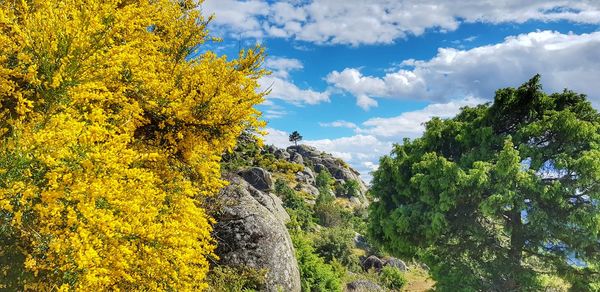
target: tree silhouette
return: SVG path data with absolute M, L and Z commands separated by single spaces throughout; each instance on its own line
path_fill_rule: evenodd
M 296 130 L 289 135 L 289 140 L 290 142 L 294 142 L 295 146 L 297 146 L 297 142 L 303 139 L 302 138 L 302 137 Z

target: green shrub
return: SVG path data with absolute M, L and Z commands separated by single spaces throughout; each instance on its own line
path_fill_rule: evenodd
M 332 187 L 335 182 L 335 181 L 327 169 L 322 169 L 318 174 L 315 180 L 317 188 L 325 188 L 331 190 Z
M 386 287 L 390 289 L 397 290 L 401 289 L 407 282 L 407 281 L 403 273 L 399 269 L 389 266 L 385 266 L 381 271 L 379 276 L 380 278 L 380 283 Z
M 314 224 L 314 213 L 312 209 L 299 194 L 288 186 L 285 181 L 278 179 L 275 183 L 275 193 L 283 200 L 283 204 L 291 219 L 288 225 L 289 230 L 299 228 L 306 231 L 310 229 Z
M 359 259 L 352 252 L 354 246 L 353 239 L 355 234 L 353 230 L 344 228 L 325 228 L 319 232 L 314 243 L 315 251 L 320 255 L 328 262 L 338 261 L 347 267 L 354 271 L 360 269 Z
M 207 279 L 209 285 L 208 292 L 218 292 L 259 291 L 263 290 L 265 287 L 267 270 L 263 269 L 256 269 L 248 267 L 214 266 L 208 274 Z
M 339 274 L 335 272 L 332 266 L 328 264 L 320 257 L 315 252 L 310 241 L 303 232 L 292 232 L 292 240 L 295 250 L 301 278 L 301 283 L 302 291 L 311 292 L 342 291 L 341 282 Z

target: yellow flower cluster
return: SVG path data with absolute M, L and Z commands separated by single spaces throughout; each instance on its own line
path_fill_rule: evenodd
M 257 80 L 265 73 L 260 67 L 263 58 L 261 48 L 244 51 L 234 61 L 203 50 L 202 44 L 207 40 L 206 19 L 202 17 L 197 0 L 13 0 L 0 3 L 0 288 L 23 290 L 203 290 L 209 257 L 213 257 L 212 222 L 200 202 L 223 187 L 219 166 L 221 154 L 234 146 L 236 138 L 243 130 L 263 126 L 254 107 L 265 95 L 257 92 Z M 191 53 L 199 56 L 190 60 Z

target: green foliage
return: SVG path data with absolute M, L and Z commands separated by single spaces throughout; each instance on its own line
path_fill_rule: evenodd
M 221 163 L 223 172 L 234 172 L 252 166 L 260 167 L 274 173 L 281 173 L 293 176 L 296 172 L 304 170 L 304 166 L 299 164 L 293 163 L 283 159 L 278 159 L 271 153 L 267 152 L 268 146 L 262 146 L 254 132 L 245 131 L 238 139 L 235 148 L 230 152 L 225 153 L 222 157 Z
M 330 190 L 335 182 L 335 180 L 331 175 L 327 169 L 322 169 L 318 174 L 315 180 L 317 188 L 322 188 Z
M 250 132 L 243 132 L 237 139 L 236 147 L 231 152 L 227 152 L 223 155 L 221 163 L 223 173 L 226 172 L 236 171 L 251 166 L 255 166 L 255 163 L 261 155 L 261 148 L 258 143 L 256 136 Z
M 338 196 L 357 197 L 360 195 L 360 191 L 359 184 L 356 180 L 348 180 L 341 184 L 336 184 L 335 189 L 335 191 Z
M 314 241 L 315 251 L 320 255 L 328 262 L 334 261 L 334 259 L 352 270 L 359 270 L 360 262 L 358 258 L 351 252 L 354 246 L 353 241 L 355 234 L 352 229 L 344 228 L 323 228 L 318 234 Z
M 379 168 L 374 174 L 371 191 L 375 199 L 370 208 L 369 234 L 391 252 L 398 255 L 419 255 L 430 267 L 439 289 L 446 291 L 527 291 L 540 289 L 537 279 L 539 272 L 561 276 L 582 291 L 590 290 L 600 282 L 600 223 L 600 183 L 600 116 L 583 95 L 568 91 L 547 95 L 541 89 L 539 75 L 518 88 L 498 89 L 493 103 L 464 108 L 455 118 L 444 120 L 435 118 L 428 122 L 423 136 L 412 141 L 405 139 L 402 145 L 396 145 L 391 154 L 381 158 Z M 574 255 L 586 264 L 582 266 L 571 265 L 567 259 Z
M 287 228 L 292 229 L 299 228 L 306 231 L 311 229 L 314 224 L 314 213 L 312 209 L 299 194 L 288 186 L 284 180 L 278 179 L 275 183 L 275 193 L 282 198 L 284 204 L 283 205 L 290 216 L 290 221 Z
M 350 211 L 346 210 L 341 206 L 339 205 L 333 200 L 322 199 L 319 204 L 316 204 L 314 208 L 314 213 L 320 225 L 327 227 L 347 226 L 352 215 Z
M 293 131 L 289 136 L 289 141 L 295 143 L 293 144 L 297 145 L 297 142 L 302 140 L 303 137 L 296 131 Z
M 403 272 L 396 268 L 388 266 L 385 266 L 381 271 L 379 277 L 381 284 L 390 289 L 397 290 L 401 289 L 407 282 Z
M 207 281 L 209 285 L 208 292 L 235 292 L 244 291 L 248 292 L 253 291 L 260 291 L 264 289 L 266 281 L 266 277 L 267 271 L 263 269 L 255 269 L 248 267 L 239 267 L 217 266 L 212 268 L 208 274 Z
M 292 240 L 295 250 L 300 272 L 302 291 L 311 292 L 342 291 L 341 283 L 339 275 L 340 271 L 339 264 L 337 267 L 335 272 L 333 267 L 325 262 L 322 258 L 318 256 L 315 252 L 311 242 L 302 231 L 292 233 Z

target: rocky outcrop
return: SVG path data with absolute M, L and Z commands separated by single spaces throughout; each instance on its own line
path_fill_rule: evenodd
M 214 236 L 218 241 L 217 254 L 220 258 L 220 264 L 231 266 L 244 266 L 259 269 L 267 269 L 266 291 L 300 291 L 300 277 L 292 243 L 284 222 L 290 219 L 281 205 L 281 201 L 275 196 L 261 191 L 254 187 L 255 183 L 264 189 L 269 185 L 264 180 L 265 176 L 255 176 L 255 174 L 265 174 L 260 171 L 241 172 L 254 184 L 251 185 L 237 176 L 232 176 L 227 178 L 230 183 L 219 195 L 217 199 L 222 205 L 221 212 L 215 218 L 217 222 L 214 227 Z
M 383 291 L 382 287 L 370 281 L 366 280 L 359 280 L 348 283 L 346 287 L 346 291 L 357 292 L 376 292 Z
M 261 168 L 257 167 L 253 167 L 248 169 L 240 171 L 238 174 L 242 177 L 255 188 L 262 191 L 268 191 L 272 190 L 274 185 L 273 180 L 271 174 L 267 171 Z
M 335 179 L 345 181 L 354 180 L 358 182 L 361 196 L 364 196 L 368 188 L 360 178 L 360 174 L 355 170 L 350 167 L 343 161 L 329 154 L 319 151 L 315 148 L 305 145 L 289 146 L 286 150 L 290 154 L 292 163 L 294 159 L 299 160 L 298 155 L 302 157 L 303 164 L 311 164 L 317 173 L 323 169 L 327 169 Z

